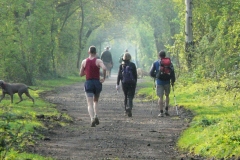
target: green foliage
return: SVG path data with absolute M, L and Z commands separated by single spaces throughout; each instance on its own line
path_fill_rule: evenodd
M 81 77 L 81 78 L 78 76 L 70 76 L 66 78 L 51 79 L 42 81 L 38 81 L 39 86 L 46 87 L 48 88 L 44 88 L 44 90 L 48 90 L 53 88 L 56 87 L 67 85 L 75 83 L 82 82 L 85 80 L 85 77 Z
M 142 24 L 139 24 L 139 29 L 138 27 L 139 32 L 139 36 L 140 42 L 139 49 L 140 49 L 138 57 L 141 65 L 139 66 L 142 68 L 146 71 L 147 69 L 144 68 L 150 68 L 151 64 L 155 61 L 154 60 L 158 59 L 157 54 L 156 47 L 154 46 L 154 42 L 153 40 L 154 38 L 152 34 L 153 32 L 151 26 Z M 146 33 L 146 30 L 150 31 Z M 150 40 L 151 38 L 151 42 Z
M 5 159 L 6 157 L 10 158 L 8 156 L 9 152 L 13 151 L 14 150 L 23 151 L 25 146 L 32 144 L 34 141 L 33 137 L 34 131 L 33 127 L 41 127 L 41 125 L 38 121 L 38 123 L 32 122 L 33 123 L 28 123 L 27 121 L 32 119 L 32 115 L 24 115 L 27 113 L 23 113 L 16 111 L 13 109 L 5 108 L 3 106 L 1 111 L 0 111 L 2 119 L 1 118 L 0 125 L 0 138 L 0 155 L 1 159 Z
M 209 67 L 205 70 L 206 74 L 210 74 L 214 70 L 221 74 L 226 74 L 231 71 L 234 65 L 235 61 L 239 61 L 240 59 L 238 51 L 239 47 L 239 23 L 237 10 L 240 6 L 239 2 L 237 0 L 231 1 L 219 1 L 213 2 L 208 0 L 203 2 L 198 1 L 194 2 L 194 8 L 193 12 L 194 18 L 194 22 L 193 26 L 194 26 L 195 35 L 196 49 L 194 53 L 194 57 L 195 61 L 192 63 L 197 67 L 200 65 Z M 206 12 L 207 9 L 210 12 Z
M 178 143 L 179 147 L 193 153 L 208 157 L 212 157 L 221 158 L 223 157 L 228 158 L 232 156 L 232 155 L 239 156 L 239 144 L 238 137 L 233 135 L 237 135 L 240 133 L 239 126 L 239 101 L 240 97 L 236 95 L 236 92 L 239 92 L 237 88 L 230 90 L 226 90 L 227 84 L 222 81 L 217 83 L 209 80 L 205 81 L 200 81 L 200 83 L 189 83 L 185 85 L 181 82 L 177 84 L 176 91 L 178 99 L 178 103 L 189 109 L 190 109 L 194 112 L 195 116 L 191 123 L 191 125 L 182 135 Z
M 157 98 L 155 88 L 155 83 L 153 79 L 149 77 L 147 77 L 143 78 L 147 81 L 146 82 L 138 84 L 137 84 L 140 89 L 139 89 L 137 93 L 137 97 L 141 97 L 141 100 L 146 101 L 153 100 L 157 100 L 158 96 Z
M 240 131 L 239 116 L 240 112 L 239 109 L 240 103 L 239 88 L 239 84 L 236 80 L 226 79 L 216 82 L 211 79 L 203 79 L 195 77 L 185 75 L 180 77 L 177 81 L 175 85 L 175 93 L 178 105 L 183 106 L 187 109 L 189 109 L 194 113 L 194 117 L 190 124 L 190 127 L 188 128 L 182 133 L 177 145 L 179 149 L 185 151 L 206 157 L 225 158 L 229 158 L 235 155 L 235 157 L 240 157 L 240 144 L 239 137 Z M 151 101 L 152 91 L 152 82 L 148 81 L 145 85 L 145 87 L 140 89 L 137 95 L 143 96 L 143 93 L 145 98 Z M 173 95 L 170 93 L 170 99 L 173 99 Z M 173 101 L 170 101 L 170 104 L 173 105 Z M 158 99 L 155 95 L 153 99 Z
M 30 91 L 30 93 L 35 99 L 35 104 L 33 105 L 31 101 L 27 99 L 22 102 L 18 104 L 10 104 L 9 97 L 1 101 L 0 118 L 1 116 L 0 125 L 0 159 L 35 159 L 50 160 L 51 158 L 41 156 L 33 154 L 25 153 L 26 147 L 34 145 L 35 141 L 41 138 L 42 136 L 39 132 L 39 130 L 43 130 L 47 128 L 44 125 L 42 120 L 40 121 L 36 116 L 43 115 L 48 118 L 52 121 L 53 125 L 57 123 L 62 126 L 66 125 L 71 121 L 71 117 L 66 114 L 62 114 L 63 121 L 54 121 L 53 118 L 58 117 L 61 113 L 56 110 L 55 105 L 44 102 L 38 95 L 45 91 L 50 90 L 56 87 L 67 85 L 83 81 L 83 78 L 77 77 L 70 77 L 68 78 L 57 79 L 38 82 L 42 86 L 35 91 Z M 16 99 L 19 97 L 15 94 L 14 99 Z
M 18 151 L 12 150 L 7 154 L 7 158 L 3 159 L 6 160 L 20 160 L 25 159 L 25 160 L 29 159 L 34 160 L 53 160 L 53 158 L 49 157 L 44 157 L 39 155 L 33 154 L 31 154 L 24 152 L 19 153 Z
M 180 89 L 189 86 L 188 92 L 182 91 L 179 99 L 185 106 L 193 106 L 196 113 L 206 106 L 200 104 L 208 98 L 214 99 L 208 99 L 210 108 L 211 109 L 215 108 L 220 113 L 220 108 L 225 110 L 226 106 L 231 108 L 231 104 L 227 98 L 222 96 L 225 94 L 230 99 L 234 99 L 234 106 L 237 104 L 238 94 L 233 92 L 238 92 L 239 84 L 239 64 L 240 58 L 239 54 L 240 32 L 239 11 L 240 5 L 239 0 L 223 0 L 213 1 L 209 0 L 201 1 L 193 1 L 193 21 L 194 49 L 190 52 L 185 52 L 185 36 L 184 32 L 185 12 L 185 6 L 182 0 L 157 0 L 147 1 L 143 0 L 129 1 L 110 0 L 104 1 L 83 0 L 81 4 L 79 1 L 58 1 L 50 0 L 36 1 L 12 0 L 0 2 L 2 7 L 0 11 L 0 46 L 0 71 L 2 79 L 8 82 L 23 82 L 29 85 L 37 85 L 46 86 L 41 90 L 45 90 L 53 89 L 48 85 L 57 86 L 63 84 L 58 77 L 68 77 L 71 75 L 78 75 L 78 71 L 77 67 L 80 61 L 87 56 L 88 45 L 96 45 L 100 54 L 106 44 L 113 44 L 114 56 L 118 58 L 121 53 L 131 45 L 131 53 L 138 62 L 139 66 L 146 71 L 157 57 L 157 52 L 163 49 L 167 51 L 173 62 L 176 70 L 177 78 L 184 74 L 185 78 L 178 84 Z M 196 124 L 204 128 L 213 126 L 221 122 L 223 119 L 216 118 L 202 117 Z M 152 93 L 152 89 L 141 89 L 138 94 L 151 97 Z M 209 89 L 194 83 L 201 83 L 210 77 L 211 81 L 207 80 Z M 4 100 L 2 104 L 10 107 L 15 106 Z M 47 79 L 57 78 L 54 82 L 52 80 L 43 82 L 40 80 Z M 27 100 L 25 103 L 29 108 L 33 105 Z M 39 99 L 38 92 L 33 92 L 34 96 Z M 70 83 L 79 81 L 73 78 Z M 230 138 L 237 140 L 238 136 Z M 192 99 L 197 100 L 198 106 Z M 118 64 L 116 60 L 114 64 Z M 117 66 L 113 69 L 117 70 Z M 18 98 L 14 95 L 14 99 Z M 41 105 L 45 104 L 41 101 Z
M 0 142 L 0 155 L 1 159 L 5 159 L 10 151 L 13 150 L 24 151 L 24 146 L 29 145 L 33 143 L 32 135 L 34 134 L 33 130 L 33 126 L 30 127 L 31 129 L 26 128 L 28 127 L 28 126 L 26 121 L 18 120 L 20 119 L 24 119 L 24 117 L 18 115 L 8 111 L 0 115 L 3 117 L 2 121 L 0 121 L 0 129 L 1 127 L 0 134 L 1 135 Z M 35 127 L 37 126 L 36 124 Z

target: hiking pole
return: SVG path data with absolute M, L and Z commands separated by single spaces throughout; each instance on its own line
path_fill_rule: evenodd
M 176 110 L 177 115 L 179 115 L 178 108 L 178 106 L 176 102 L 176 97 L 174 92 L 174 88 L 172 84 L 173 95 L 174 93 L 174 99 Z

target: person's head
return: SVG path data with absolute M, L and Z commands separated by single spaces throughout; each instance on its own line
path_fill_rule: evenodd
M 126 53 L 124 54 L 122 59 L 125 61 L 130 61 L 131 59 L 131 55 L 128 53 Z
M 126 49 L 125 51 L 127 54 L 128 50 L 128 49 Z
M 89 50 L 88 52 L 92 54 L 96 54 L 97 52 L 96 51 L 96 47 L 95 46 L 91 46 L 90 45 Z
M 164 52 L 163 50 L 159 52 L 159 57 L 161 58 L 165 58 L 166 56 L 165 50 Z
M 104 49 L 109 50 L 111 48 L 108 46 Z

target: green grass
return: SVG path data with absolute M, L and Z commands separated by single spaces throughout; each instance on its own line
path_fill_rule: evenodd
M 194 83 L 185 79 L 179 79 L 174 88 L 177 102 L 177 104 L 191 110 L 195 115 L 191 123 L 190 122 L 190 127 L 183 132 L 177 144 L 178 148 L 183 151 L 188 151 L 188 152 L 207 157 L 224 158 L 228 158 L 233 156 L 240 157 L 240 112 L 239 108 L 240 102 L 239 89 L 237 88 L 230 90 L 227 89 L 223 86 L 226 86 L 227 82 L 217 82 L 209 80 L 201 81 L 197 83 Z M 138 95 L 145 94 L 146 97 L 151 97 L 152 93 L 152 86 L 148 84 L 148 87 L 139 90 Z M 171 101 L 170 104 L 174 105 L 173 96 L 172 92 L 170 96 Z M 154 98 L 157 99 L 156 95 Z
M 141 101 L 148 101 L 153 99 L 156 100 L 157 98 L 156 94 L 155 93 L 155 83 L 153 79 L 149 77 L 144 77 L 144 81 L 145 79 L 144 83 L 139 83 L 137 84 L 138 88 L 140 88 L 137 92 L 137 97 L 145 97 L 143 98 L 145 99 L 141 98 Z
M 49 80 L 39 81 L 37 82 L 38 86 L 41 86 L 41 89 L 47 90 L 51 90 L 51 89 L 56 87 L 68 85 L 76 83 L 82 82 L 86 79 L 82 78 L 81 78 L 77 76 L 72 76 L 65 78 L 61 78 Z
M 7 158 L 4 160 L 27 160 L 27 159 L 31 160 L 29 159 L 34 160 L 53 160 L 53 158 L 49 157 L 44 157 L 39 155 L 26 153 L 25 152 L 21 153 L 17 152 L 17 151 L 12 150 L 7 154 Z
M 14 159 L 18 160 L 22 159 L 51 160 L 51 158 L 47 157 L 43 157 L 38 155 L 25 153 L 24 150 L 24 146 L 29 145 L 33 145 L 34 141 L 43 137 L 33 128 L 45 129 L 44 124 L 35 117 L 42 114 L 46 117 L 56 117 L 60 114 L 54 105 L 49 103 L 45 101 L 40 98 L 40 93 L 47 91 L 52 90 L 56 87 L 68 85 L 77 83 L 85 81 L 84 79 L 79 77 L 70 77 L 66 78 L 61 78 L 50 80 L 42 81 L 38 81 L 37 86 L 29 86 L 38 90 L 34 91 L 30 90 L 30 93 L 35 100 L 35 105 L 29 98 L 24 95 L 23 96 L 24 101 L 18 104 L 14 104 L 20 100 L 16 93 L 14 96 L 14 102 L 12 105 L 10 102 L 10 96 L 6 95 L 5 99 L 2 100 L 0 104 L 0 117 L 1 115 L 0 124 L 0 158 L 1 160 L 5 155 L 5 159 Z M 66 114 L 61 115 L 67 120 L 71 120 L 71 118 Z M 62 126 L 69 125 L 60 121 L 55 122 Z M 10 150 L 6 150 L 7 147 Z

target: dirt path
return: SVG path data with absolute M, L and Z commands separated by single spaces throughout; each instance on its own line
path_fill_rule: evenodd
M 50 92 L 45 95 L 45 99 L 53 103 L 58 103 L 57 107 L 60 111 L 68 114 L 75 120 L 71 125 L 64 127 L 57 127 L 47 132 L 46 135 L 51 140 L 45 141 L 43 139 L 35 149 L 35 153 L 36 153 L 46 156 L 50 156 L 58 160 L 75 160 L 118 159 L 122 160 L 127 159 L 132 160 L 139 159 L 154 160 L 186 159 L 186 155 L 178 153 L 174 148 L 178 137 L 182 130 L 185 129 L 188 124 L 186 120 L 186 112 L 182 110 L 179 111 L 181 116 L 180 117 L 176 116 L 176 112 L 174 108 L 170 108 L 170 117 L 157 117 L 159 111 L 155 103 L 153 106 L 151 115 L 151 102 L 137 102 L 137 97 L 134 101 L 133 116 L 131 118 L 124 116 L 124 110 L 122 105 L 123 101 L 123 96 L 121 92 L 118 95 L 115 90 L 116 76 L 106 80 L 104 84 L 99 103 L 99 113 L 100 125 L 94 128 L 90 126 L 90 119 L 88 113 L 83 87 L 83 83 L 75 84 L 75 85 L 58 88 L 55 93 Z M 142 83 L 140 79 L 138 83 Z

